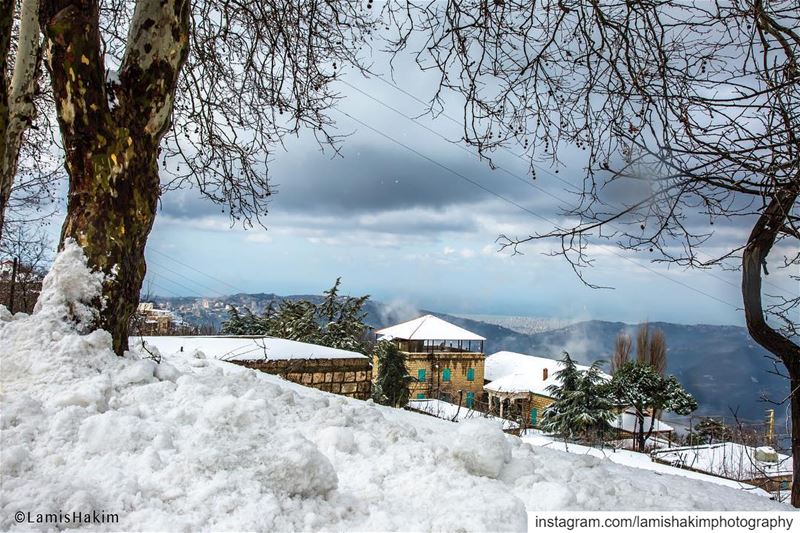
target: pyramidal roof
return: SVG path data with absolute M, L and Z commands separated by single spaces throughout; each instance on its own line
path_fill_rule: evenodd
M 483 341 L 485 338 L 432 315 L 426 315 L 416 319 L 375 331 L 377 335 L 405 340 L 470 340 Z

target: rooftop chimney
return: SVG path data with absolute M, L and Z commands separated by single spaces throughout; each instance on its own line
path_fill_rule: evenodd
M 548 378 L 548 368 L 544 368 L 543 371 L 543 381 L 546 381 Z

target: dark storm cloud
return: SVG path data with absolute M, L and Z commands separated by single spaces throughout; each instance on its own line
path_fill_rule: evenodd
M 310 213 L 364 213 L 416 208 L 444 208 L 448 206 L 479 203 L 486 199 L 487 192 L 435 164 L 420 158 L 412 153 L 386 148 L 363 145 L 359 146 L 346 146 L 343 158 L 306 157 L 301 160 L 293 159 L 286 164 L 277 161 L 272 174 L 277 190 L 275 205 L 277 209 Z M 488 166 L 464 154 L 463 158 L 437 159 L 444 165 L 474 180 L 491 181 L 492 173 Z M 507 182 L 496 185 L 499 192 L 510 194 L 519 189 L 518 184 Z
M 270 214 L 275 215 L 296 215 L 348 217 L 418 209 L 443 211 L 458 206 L 464 209 L 478 210 L 480 204 L 497 200 L 492 194 L 439 166 L 408 152 L 366 145 L 344 147 L 343 157 L 330 158 L 315 152 L 296 155 L 289 153 L 278 155 L 269 170 L 275 193 L 270 203 Z M 531 188 L 520 180 L 490 169 L 487 165 L 465 154 L 461 158 L 438 159 L 442 164 L 516 202 L 530 202 L 537 204 L 536 209 L 553 212 L 554 200 Z M 222 214 L 222 207 L 200 198 L 195 190 L 169 192 L 162 200 L 162 213 L 173 218 L 190 219 Z M 422 231 L 439 229 L 447 221 L 439 221 L 429 227 L 421 220 L 416 229 Z M 456 230 L 464 223 L 454 220 L 449 224 Z

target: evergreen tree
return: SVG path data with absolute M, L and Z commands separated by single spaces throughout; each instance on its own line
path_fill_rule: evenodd
M 256 316 L 249 308 L 244 307 L 244 314 L 240 313 L 234 306 L 228 306 L 229 319 L 222 323 L 222 334 L 227 335 L 264 335 L 264 328 L 260 321 L 260 317 Z
M 555 375 L 559 384 L 548 386 L 548 391 L 555 401 L 544 410 L 540 426 L 544 431 L 565 436 L 572 439 L 576 438 L 587 439 L 593 434 L 608 429 L 608 424 L 615 417 L 614 404 L 609 393 L 609 388 L 600 368 L 601 362 L 597 361 L 587 371 L 579 371 L 568 353 L 564 352 L 562 367 Z
M 340 278 L 337 279 L 333 287 L 325 292 L 325 299 L 318 305 L 308 300 L 284 300 L 276 307 L 271 304 L 261 316 L 256 316 L 247 307 L 242 314 L 233 307 L 229 307 L 229 319 L 223 323 L 222 333 L 230 335 L 266 335 L 364 353 L 368 353 L 371 347 L 367 337 L 368 327 L 364 321 L 367 314 L 362 310 L 369 296 L 353 297 L 339 297 Z
M 691 445 L 706 444 L 711 444 L 717 442 L 724 442 L 732 439 L 732 431 L 720 420 L 708 417 L 704 417 L 699 421 L 687 436 L 687 440 Z
M 378 363 L 378 373 L 373 388 L 373 398 L 376 403 L 397 407 L 404 407 L 408 402 L 410 393 L 409 384 L 416 379 L 409 375 L 404 356 L 392 341 L 380 341 L 376 347 L 375 353 Z
M 656 413 L 662 411 L 669 411 L 681 415 L 688 415 L 697 408 L 697 403 L 693 396 L 683 388 L 674 376 L 664 377 L 647 362 L 637 361 L 630 361 L 621 367 L 614 375 L 611 385 L 614 394 L 620 404 L 633 408 L 636 419 L 637 427 L 635 442 L 636 448 L 640 451 L 644 451 L 646 442 L 652 433 L 655 423 Z M 645 420 L 650 418 L 649 427 L 645 431 Z

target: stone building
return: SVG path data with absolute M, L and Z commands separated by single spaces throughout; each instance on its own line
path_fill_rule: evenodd
M 407 367 L 411 376 L 417 379 L 410 388 L 412 399 L 438 399 L 476 409 L 483 393 L 484 373 L 484 344 L 485 338 L 462 328 L 431 315 L 426 315 L 410 321 L 376 331 L 378 338 L 393 341 L 405 357 Z
M 151 336 L 147 337 L 131 337 L 130 344 L 157 348 L 161 354 L 200 351 L 207 357 L 220 360 L 276 375 L 293 382 L 321 390 L 359 399 L 366 400 L 371 396 L 372 368 L 369 357 L 359 353 L 312 344 L 266 336 Z
M 506 351 L 501 351 L 488 356 L 485 363 L 485 390 L 487 397 L 487 411 L 502 418 L 515 421 L 523 428 L 537 427 L 543 411 L 555 401 L 550 390 L 550 386 L 557 386 L 561 384 L 557 375 L 563 366 L 562 362 L 554 359 Z M 616 430 L 611 434 L 612 438 L 620 440 L 633 439 L 638 431 L 635 414 L 628 408 L 620 407 L 616 418 L 610 421 L 609 425 Z M 657 418 L 653 423 L 650 439 L 669 443 L 672 439 L 674 428 Z M 590 367 L 583 365 L 575 365 L 579 371 L 586 371 Z M 612 379 L 610 375 L 603 373 L 602 377 L 608 380 Z M 646 424 L 649 430 L 649 419 Z

